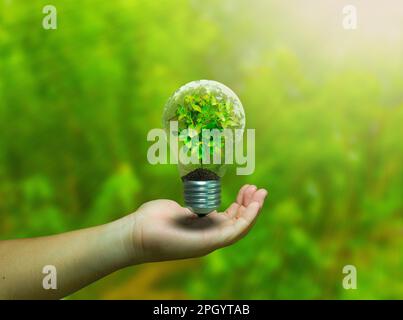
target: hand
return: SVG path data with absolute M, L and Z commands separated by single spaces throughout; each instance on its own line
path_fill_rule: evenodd
M 204 217 L 200 218 L 189 210 L 170 200 L 157 200 L 148 202 L 143 205 L 133 214 L 127 217 L 131 219 L 131 227 L 129 231 L 129 235 L 134 263 L 179 259 L 202 256 L 222 247 L 228 246 L 244 237 L 254 223 L 267 195 L 267 191 L 263 189 L 257 190 L 256 186 L 246 185 L 240 189 L 236 201 L 223 213 L 213 212 Z
M 207 254 L 218 248 L 232 244 L 244 236 L 250 229 L 254 222 L 267 194 L 265 189 L 258 190 L 255 186 L 244 185 L 240 190 L 236 201 L 223 213 L 214 212 L 203 218 L 199 218 L 189 210 L 170 200 L 158 200 L 149 202 L 143 205 L 134 213 L 118 220 L 102 225 L 45 237 L 0 241 L 0 264 L 4 275 L 0 288 L 0 298 L 17 299 L 61 298 L 117 270 L 129 265 L 146 262 L 196 257 Z M 44 265 L 50 265 L 57 267 L 57 274 L 63 275 L 58 283 L 58 290 L 44 290 L 41 285 L 43 280 L 41 271 Z

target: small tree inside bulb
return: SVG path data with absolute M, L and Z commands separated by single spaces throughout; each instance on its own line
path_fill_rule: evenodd
M 239 99 L 233 91 L 219 82 L 207 80 L 189 82 L 174 93 L 165 106 L 163 117 L 164 129 L 169 130 L 172 121 L 176 121 L 178 129 L 177 135 L 179 139 L 179 172 L 184 185 L 184 191 L 185 205 L 201 217 L 219 208 L 221 201 L 221 178 L 225 172 L 226 162 L 223 155 L 229 156 L 226 152 L 228 147 L 233 148 L 233 142 L 237 141 L 242 134 L 245 126 L 245 117 L 243 108 Z M 224 140 L 223 132 L 227 135 Z M 231 140 L 228 134 L 231 133 Z M 227 144 L 231 141 L 231 145 Z

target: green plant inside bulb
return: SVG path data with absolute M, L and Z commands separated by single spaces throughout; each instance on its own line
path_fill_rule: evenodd
M 220 178 L 224 175 L 226 166 L 224 159 L 221 155 L 225 154 L 225 144 L 229 142 L 222 137 L 219 133 L 234 131 L 233 141 L 237 141 L 245 126 L 245 118 L 243 108 L 239 99 L 233 91 L 219 82 L 207 80 L 200 80 L 191 82 L 183 86 L 173 94 L 165 106 L 163 120 L 165 129 L 169 130 L 171 121 L 177 121 L 179 142 L 181 146 L 179 153 L 179 159 L 185 154 L 195 160 L 190 163 L 179 161 L 179 170 L 184 186 L 185 204 L 199 215 L 205 215 L 219 207 L 221 198 L 221 185 Z M 212 156 L 219 154 L 220 161 L 212 161 Z M 214 134 L 218 136 L 218 140 Z

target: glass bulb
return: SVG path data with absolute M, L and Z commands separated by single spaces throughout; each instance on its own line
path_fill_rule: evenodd
M 225 143 L 229 142 L 221 136 L 221 141 L 214 139 L 214 134 L 206 137 L 205 132 L 215 133 L 232 132 L 232 143 L 238 143 L 245 127 L 245 115 L 241 101 L 233 91 L 219 82 L 208 80 L 198 80 L 189 83 L 181 87 L 170 97 L 165 106 L 163 114 L 163 125 L 169 136 L 175 135 L 178 140 L 178 163 L 179 173 L 184 185 L 184 192 L 185 204 L 200 217 L 219 208 L 221 201 L 221 178 L 225 174 L 226 162 L 222 157 L 225 153 Z M 214 160 L 214 153 L 219 154 L 221 158 L 219 162 Z M 177 125 L 172 126 L 172 121 Z M 171 132 L 174 127 L 176 132 Z

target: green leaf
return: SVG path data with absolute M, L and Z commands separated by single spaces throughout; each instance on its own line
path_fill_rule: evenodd
M 202 112 L 201 107 L 199 105 L 195 104 L 192 105 L 193 110 L 200 112 Z

